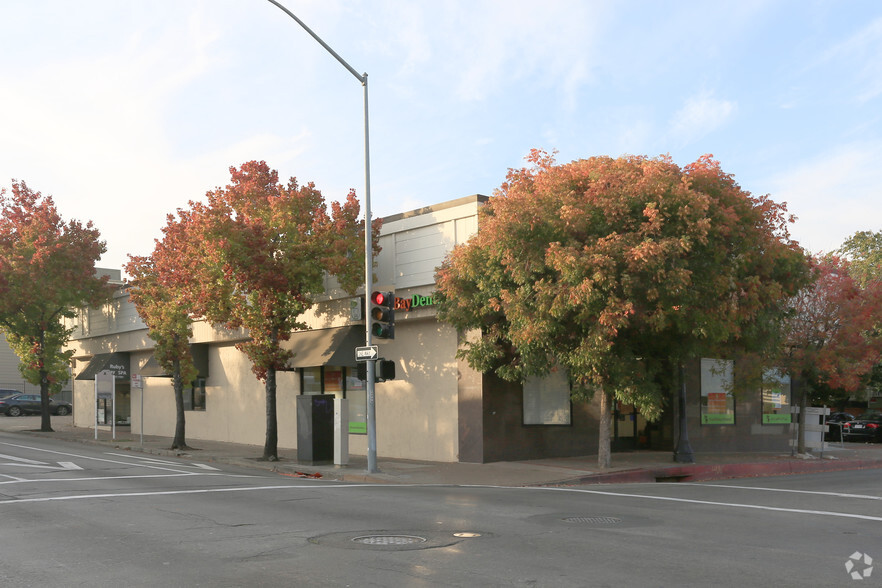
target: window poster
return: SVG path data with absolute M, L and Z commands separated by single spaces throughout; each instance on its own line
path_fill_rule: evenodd
M 773 368 L 765 371 L 763 375 L 762 404 L 762 424 L 791 424 L 791 414 L 790 410 L 791 398 L 791 385 L 790 376 L 777 368 Z
M 735 423 L 735 403 L 733 394 L 734 380 L 734 361 L 702 358 L 700 375 L 701 381 L 701 425 L 731 425 Z

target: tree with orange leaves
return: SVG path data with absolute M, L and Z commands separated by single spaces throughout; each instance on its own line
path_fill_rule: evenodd
M 513 170 L 481 212 L 478 233 L 466 244 L 454 249 L 438 272 L 439 316 L 459 329 L 481 333 L 459 351 L 472 367 L 513 382 L 565 368 L 575 396 L 600 394 L 598 465 L 607 468 L 610 463 L 611 406 L 614 399 L 637 406 L 650 420 L 657 417 L 682 361 L 736 342 L 743 349 L 760 349 L 773 343 L 782 304 L 807 281 L 807 264 L 801 249 L 789 239 L 786 206 L 747 193 L 708 155 L 681 169 L 667 157 L 595 157 L 560 165 L 544 152 L 534 151 L 529 158 L 532 167 Z
M 177 262 L 190 276 L 181 286 L 187 289 L 186 296 L 192 316 L 230 328 L 244 328 L 250 339 L 236 346 L 250 358 L 253 373 L 265 384 L 266 410 L 266 435 L 263 458 L 277 461 L 276 371 L 285 368 L 293 352 L 280 346 L 295 331 L 307 328 L 301 317 L 325 291 L 327 277 L 332 275 L 343 290 L 353 294 L 364 276 L 364 222 L 358 219 L 360 208 L 354 192 L 350 192 L 343 203 L 332 202 L 330 213 L 321 192 L 311 183 L 300 185 L 294 177 L 284 184 L 279 183 L 278 174 L 263 162 L 252 161 L 230 169 L 232 179 L 229 185 L 207 193 L 207 204 L 191 202 L 189 211 L 179 211 L 190 242 L 198 242 L 202 247 L 181 254 Z M 379 222 L 373 224 L 374 237 L 378 236 Z
M 879 362 L 882 355 L 882 338 L 877 330 L 882 321 L 882 282 L 868 279 L 863 286 L 853 275 L 846 260 L 832 255 L 816 257 L 813 261 L 815 280 L 792 298 L 784 328 L 785 337 L 780 364 L 791 371 L 799 385 L 800 422 L 805 423 L 805 408 L 808 403 L 810 390 L 828 389 L 854 392 L 864 385 L 865 379 Z M 797 443 L 799 453 L 805 453 L 805 431 L 801 426 Z
M 107 279 L 96 276 L 95 265 L 106 248 L 92 222 L 84 224 L 75 220 L 65 222 L 58 212 L 52 198 L 30 190 L 25 183 L 13 181 L 11 197 L 0 189 L 0 207 L 2 214 L 0 221 L 0 328 L 21 360 L 20 371 L 30 383 L 40 386 L 42 411 L 41 431 L 52 431 L 49 412 L 49 394 L 59 389 L 69 375 L 69 360 L 72 352 L 63 352 L 72 331 L 64 326 L 62 319 L 74 317 L 78 308 L 100 304 L 108 300 L 112 291 L 107 284 Z
M 163 228 L 164 238 L 156 242 L 152 255 L 148 257 L 132 256 L 125 268 L 129 276 L 128 291 L 139 315 L 147 326 L 149 335 L 155 342 L 154 353 L 158 363 L 170 376 L 175 397 L 176 415 L 175 432 L 170 449 L 186 449 L 186 422 L 183 395 L 184 386 L 194 380 L 197 375 L 190 348 L 193 318 L 192 306 L 187 297 L 192 276 L 190 266 L 181 262 L 201 257 L 201 245 L 188 230 L 187 215 L 183 212 L 180 220 L 169 214 L 167 225 Z

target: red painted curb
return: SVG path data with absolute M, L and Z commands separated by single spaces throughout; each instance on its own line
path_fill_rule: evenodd
M 882 468 L 882 460 L 865 460 L 861 459 L 843 460 L 812 460 L 788 459 L 779 461 L 747 463 L 702 465 L 698 464 L 636 469 L 590 475 L 565 483 L 570 484 L 644 483 L 649 482 L 686 482 L 722 479 L 804 474 L 831 471 L 840 471 Z

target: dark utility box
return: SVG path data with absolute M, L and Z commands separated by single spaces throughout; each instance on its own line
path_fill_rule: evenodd
M 297 458 L 299 463 L 310 465 L 327 464 L 333 463 L 334 453 L 334 395 L 298 395 L 297 400 Z

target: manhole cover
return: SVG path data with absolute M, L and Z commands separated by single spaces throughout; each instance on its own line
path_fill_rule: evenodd
M 561 519 L 564 521 L 570 523 L 578 523 L 598 525 L 614 525 L 622 522 L 622 519 L 616 517 L 606 516 L 576 516 L 572 517 L 568 517 Z
M 368 545 L 390 546 L 401 545 L 408 545 L 427 542 L 427 539 L 423 537 L 406 535 L 370 535 L 352 538 L 351 541 L 361 544 Z

